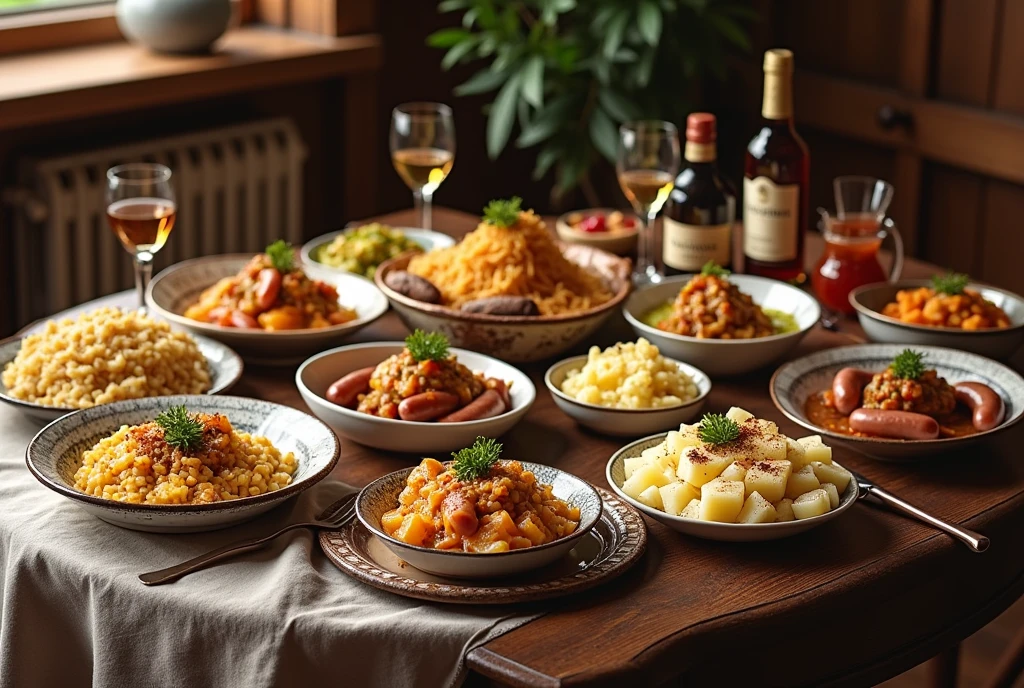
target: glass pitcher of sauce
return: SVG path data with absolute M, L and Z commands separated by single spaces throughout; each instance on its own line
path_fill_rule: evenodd
M 892 186 L 881 180 L 865 177 L 839 177 L 834 182 L 838 210 L 834 217 L 820 207 L 821 221 L 819 226 L 825 241 L 825 250 L 811 276 L 814 292 L 824 308 L 847 314 L 855 312 L 847 297 L 853 289 L 867 284 L 900 279 L 903 263 L 903 243 L 896 224 L 884 214 L 892 197 Z M 886 237 L 892 237 L 894 258 L 887 275 L 882 265 L 878 254 Z

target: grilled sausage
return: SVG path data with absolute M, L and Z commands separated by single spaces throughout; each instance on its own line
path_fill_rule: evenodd
M 405 271 L 400 270 L 387 273 L 384 277 L 385 284 L 393 290 L 418 301 L 434 304 L 439 304 L 441 300 L 441 293 L 433 284 L 424 278 Z
M 495 296 L 486 298 L 472 300 L 465 303 L 460 307 L 462 311 L 474 313 L 497 315 L 530 316 L 536 316 L 541 313 L 535 302 L 529 298 L 516 296 Z
M 857 408 L 861 406 L 863 389 L 872 379 L 874 373 L 856 368 L 848 367 L 840 370 L 833 379 L 832 388 L 834 405 L 837 411 L 844 415 L 849 415 Z
M 259 329 L 259 324 L 256 319 L 240 310 L 235 309 L 231 312 L 229 320 L 232 327 L 248 329 Z
M 358 395 L 369 391 L 369 382 L 375 367 L 371 366 L 351 372 L 333 383 L 327 390 L 326 397 L 329 401 L 344 407 L 350 407 L 357 401 Z
M 449 413 L 458 406 L 460 400 L 458 396 L 450 393 L 438 391 L 429 391 L 405 398 L 399 405 L 398 412 L 401 419 L 408 421 L 431 421 L 442 417 Z
M 488 389 L 467 405 L 441 418 L 439 422 L 446 423 L 471 421 L 493 417 L 504 413 L 507 409 L 498 392 L 492 389 Z
M 442 512 L 444 519 L 450 526 L 453 532 L 461 536 L 470 536 L 477 531 L 479 523 L 474 504 L 463 491 L 455 491 L 448 494 L 442 502 Z
M 280 290 L 282 282 L 282 275 L 276 268 L 263 268 L 258 274 L 255 289 L 255 304 L 260 312 L 268 310 L 272 307 L 276 300 Z
M 510 410 L 512 406 L 509 389 L 509 385 L 503 380 L 495 378 L 488 378 L 486 383 L 488 387 L 495 390 L 501 398 L 505 406 L 506 410 Z
M 883 437 L 908 440 L 924 440 L 937 438 L 939 434 L 939 424 L 934 418 L 921 414 L 896 410 L 890 410 L 858 408 L 849 416 L 849 425 L 853 430 Z
M 954 386 L 956 399 L 968 407 L 972 412 L 972 423 L 975 429 L 983 432 L 997 427 L 1003 420 L 1005 413 L 1005 406 L 1002 398 L 987 385 L 975 382 L 962 382 Z

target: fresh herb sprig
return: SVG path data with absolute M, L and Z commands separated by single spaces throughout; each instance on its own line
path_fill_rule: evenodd
M 497 199 L 490 201 L 484 209 L 483 220 L 489 224 L 497 227 L 506 228 L 514 226 L 518 221 L 521 208 L 522 198 L 515 196 L 507 200 Z
M 944 275 L 933 275 L 931 279 L 935 291 L 949 295 L 957 295 L 962 294 L 969 282 L 969 277 L 967 274 L 957 273 L 951 271 Z
M 451 469 L 460 481 L 469 481 L 486 477 L 499 458 L 502 450 L 502 445 L 493 439 L 478 436 L 472 446 L 452 453 L 453 460 Z
M 720 278 L 727 278 L 732 272 L 717 264 L 713 260 L 709 260 L 702 268 L 700 274 L 703 276 L 714 276 Z
M 708 413 L 703 416 L 698 428 L 698 435 L 703 442 L 714 445 L 726 444 L 738 438 L 740 434 L 740 429 L 737 423 L 724 415 Z
M 405 345 L 416 362 L 428 360 L 439 361 L 446 360 L 449 356 L 449 342 L 443 334 L 435 332 L 429 333 L 417 329 L 405 339 Z
M 283 274 L 289 272 L 293 269 L 294 263 L 294 250 L 285 240 L 277 240 L 266 248 L 265 252 L 270 260 L 273 267 Z
M 184 451 L 197 449 L 201 444 L 203 437 L 204 427 L 202 423 L 187 411 L 184 405 L 170 407 L 155 418 L 155 422 L 164 429 L 164 440 L 170 445 Z
M 889 366 L 895 376 L 900 379 L 915 380 L 921 376 L 925 371 L 924 358 L 925 354 L 909 349 L 905 349 L 897 355 Z

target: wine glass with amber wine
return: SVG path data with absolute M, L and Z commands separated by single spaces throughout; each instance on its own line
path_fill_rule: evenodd
M 133 256 L 135 263 L 135 278 L 140 310 L 145 311 L 145 294 L 152 272 L 152 263 L 157 252 L 164 246 L 174 225 L 176 217 L 176 204 L 171 182 L 171 170 L 162 164 L 154 163 L 131 163 L 113 167 L 108 170 L 106 196 L 108 222 L 129 254 Z
M 678 132 L 673 124 L 663 121 L 640 121 L 621 125 L 616 168 L 620 187 L 643 222 L 639 233 L 638 255 L 633 274 L 633 283 L 639 285 L 660 282 L 663 278 L 657 267 L 654 248 L 654 221 L 668 199 L 680 166 L 680 146 Z
M 393 110 L 390 134 L 390 147 L 393 165 L 400 176 L 413 192 L 415 206 L 418 212 L 421 228 L 430 229 L 432 224 L 431 212 L 433 195 L 452 169 L 455 151 L 455 132 L 452 111 L 446 104 L 427 102 L 414 102 L 400 105 Z

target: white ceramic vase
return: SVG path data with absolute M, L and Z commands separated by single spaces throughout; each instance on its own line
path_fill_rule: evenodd
M 193 53 L 206 51 L 226 31 L 231 15 L 231 0 L 117 0 L 116 12 L 119 28 L 128 39 L 140 43 L 157 52 L 178 53 Z

